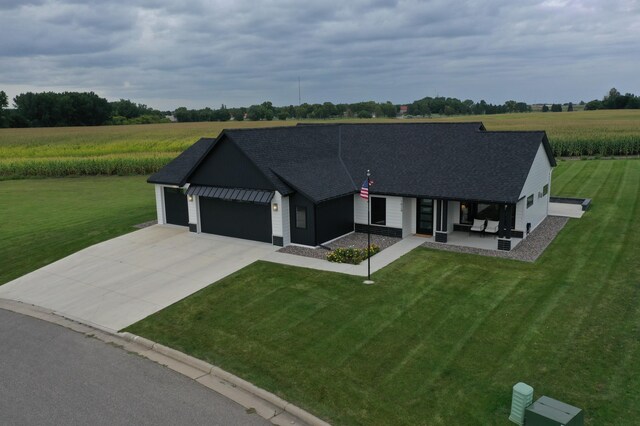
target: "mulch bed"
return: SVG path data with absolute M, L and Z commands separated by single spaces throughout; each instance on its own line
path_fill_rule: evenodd
M 506 251 L 492 250 L 458 246 L 432 242 L 426 242 L 421 246 L 435 249 L 455 252 L 475 254 L 494 257 L 498 257 L 530 262 L 534 262 L 543 252 L 570 219 L 566 217 L 548 216 L 529 236 L 518 244 L 515 248 L 510 251 Z
M 351 233 L 346 236 L 332 242 L 321 247 L 316 248 L 295 246 L 291 245 L 277 250 L 280 252 L 314 258 L 321 259 L 325 259 L 330 250 L 338 248 L 366 248 L 367 244 L 367 233 Z M 401 240 L 400 238 L 391 237 L 376 235 L 371 235 L 371 243 L 380 247 L 381 251 Z

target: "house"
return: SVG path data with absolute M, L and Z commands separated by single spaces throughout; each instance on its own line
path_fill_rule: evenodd
M 400 237 L 416 234 L 432 235 L 436 242 L 447 243 L 451 235 L 466 236 L 474 219 L 499 221 L 499 227 L 493 248 L 508 251 L 547 217 L 552 168 L 556 165 L 545 131 L 487 131 L 481 122 L 464 123 L 350 124 L 315 124 L 270 128 L 225 130 L 215 139 L 201 139 L 147 180 L 155 185 L 158 222 L 186 226 L 193 232 L 214 234 L 266 242 L 281 246 L 292 244 L 316 246 L 354 231 L 365 232 L 369 226 L 372 233 Z M 370 188 L 370 227 L 367 223 L 367 202 L 357 195 L 369 168 L 373 182 Z

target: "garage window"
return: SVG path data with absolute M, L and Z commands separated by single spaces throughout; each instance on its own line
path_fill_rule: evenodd
M 296 214 L 295 218 L 296 222 L 296 228 L 301 229 L 306 229 L 307 227 L 307 212 L 306 207 L 298 206 L 296 206 L 296 211 L 295 209 Z
M 527 208 L 531 207 L 534 203 L 534 196 L 533 194 L 527 197 L 527 202 L 526 204 Z

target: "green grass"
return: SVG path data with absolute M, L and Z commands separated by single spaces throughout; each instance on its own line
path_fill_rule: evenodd
M 177 123 L 142 125 L 21 129 L 0 129 L 0 179 L 12 179 L 35 176 L 44 177 L 55 177 L 74 175 L 114 175 L 149 174 L 161 167 L 201 137 L 216 137 L 223 128 L 242 128 L 289 125 L 296 125 L 296 121 L 290 121 Z M 600 155 L 640 155 L 640 110 L 610 110 L 567 113 L 539 113 L 472 116 L 408 120 L 383 119 L 365 120 L 342 120 L 361 123 L 374 122 L 449 121 L 483 121 L 489 130 L 546 130 L 557 156 Z
M 145 177 L 92 177 L 34 180 L 0 181 L 0 198 L 2 202 L 0 229 L 0 285 L 88 246 L 134 230 L 132 225 L 153 219 L 155 215 L 155 199 L 152 186 L 145 182 Z
M 392 424 L 507 424 L 512 385 L 521 380 L 535 387 L 536 397 L 548 395 L 585 409 L 587 424 L 637 424 L 640 413 L 640 232 L 636 231 L 640 213 L 640 160 L 562 161 L 554 173 L 553 195 L 593 197 L 593 207 L 581 220 L 572 220 L 535 264 L 418 248 L 374 275 L 375 286 L 363 286 L 360 278 L 258 262 L 127 329 L 218 365 L 337 424 L 387 425 Z

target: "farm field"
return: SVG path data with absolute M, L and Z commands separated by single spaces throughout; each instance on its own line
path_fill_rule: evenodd
M 155 198 L 153 189 L 142 176 L 124 177 L 111 176 L 9 181 L 0 182 L 0 198 L 2 202 L 2 218 L 0 228 L 0 285 L 91 245 L 134 230 L 133 225 L 155 219 Z
M 74 175 L 119 175 L 151 174 L 201 137 L 216 137 L 223 128 L 296 125 L 296 120 L 283 121 L 179 123 L 144 125 L 21 129 L 0 129 L 0 179 L 12 179 L 36 176 L 43 177 L 56 177 Z M 446 121 L 483 121 L 489 130 L 546 130 L 556 154 L 560 156 L 581 156 L 640 155 L 640 110 L 618 110 L 614 111 L 593 111 L 566 113 L 538 113 L 471 116 L 460 116 L 445 118 L 400 120 L 394 119 L 350 120 L 357 123 L 376 122 Z M 338 120 L 320 121 L 332 123 Z
M 336 424 L 356 425 L 421 424 L 508 424 L 512 385 L 521 380 L 535 387 L 535 398 L 547 395 L 585 409 L 586 424 L 636 424 L 640 414 L 640 285 L 639 233 L 634 228 L 640 213 L 640 159 L 612 160 L 562 161 L 554 172 L 552 193 L 557 196 L 593 197 L 592 209 L 580 220 L 571 220 L 538 261 L 531 263 L 418 248 L 372 276 L 377 284 L 363 287 L 361 278 L 258 262 L 136 324 L 128 330 L 214 363 Z

